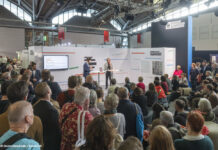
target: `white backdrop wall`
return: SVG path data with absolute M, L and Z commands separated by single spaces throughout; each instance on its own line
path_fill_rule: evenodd
M 105 48 L 97 48 L 67 47 L 36 47 L 31 49 L 34 49 L 38 52 L 35 52 L 36 57 L 35 60 L 38 64 L 39 68 L 42 68 L 43 61 L 42 58 L 43 55 L 69 55 L 69 70 L 50 71 L 55 76 L 55 81 L 59 82 L 59 83 L 63 89 L 67 89 L 67 80 L 69 76 L 74 75 L 78 75 L 82 76 L 83 71 L 84 57 L 93 57 L 97 63 L 97 64 L 93 70 L 98 71 L 103 67 L 106 62 L 106 58 L 110 57 L 115 71 L 112 77 L 116 78 L 118 83 L 124 83 L 125 77 L 129 77 L 132 82 L 137 82 L 138 76 L 143 76 L 146 86 L 149 82 L 153 82 L 154 77 L 166 73 L 172 76 L 173 72 L 175 68 L 175 48 L 145 48 L 137 49 L 139 48 L 131 49 L 127 49 Z M 105 85 L 105 74 L 101 73 L 100 76 L 100 85 Z M 98 77 L 97 73 L 92 73 L 93 77 L 97 82 Z

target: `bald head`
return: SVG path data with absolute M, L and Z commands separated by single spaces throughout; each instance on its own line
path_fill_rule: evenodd
M 23 124 L 27 123 L 32 124 L 30 120 L 31 120 L 32 117 L 33 119 L 33 109 L 31 103 L 30 103 L 26 101 L 19 101 L 14 103 L 9 106 L 8 117 L 9 122 L 10 126 L 12 124 Z M 29 119 L 27 118 L 30 117 Z

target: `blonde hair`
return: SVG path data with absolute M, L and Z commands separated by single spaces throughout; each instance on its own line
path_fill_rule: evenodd
M 150 148 L 150 150 L 175 150 L 172 137 L 170 132 L 165 127 L 161 125 L 159 125 L 155 127 L 152 131 L 149 138 Z

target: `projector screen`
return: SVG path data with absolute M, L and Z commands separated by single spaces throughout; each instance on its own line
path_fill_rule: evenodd
M 69 65 L 69 56 L 65 55 L 44 55 L 44 69 L 53 70 L 59 70 L 68 69 Z

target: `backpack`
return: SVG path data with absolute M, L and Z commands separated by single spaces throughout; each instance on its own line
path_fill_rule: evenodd
M 142 114 L 140 114 L 137 108 L 136 104 L 135 103 L 136 115 L 136 132 L 138 139 L 142 142 L 143 141 L 143 137 L 144 127 L 143 118 Z

